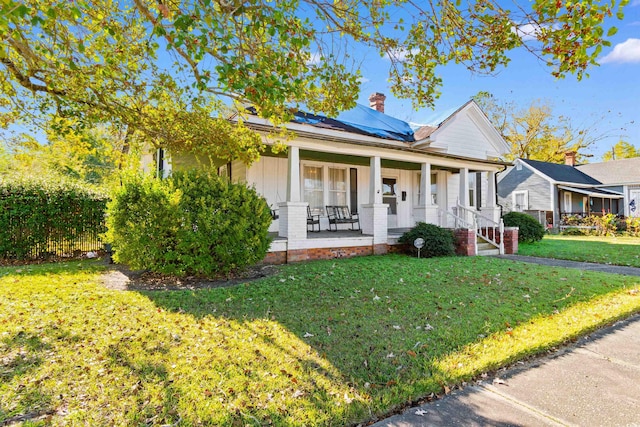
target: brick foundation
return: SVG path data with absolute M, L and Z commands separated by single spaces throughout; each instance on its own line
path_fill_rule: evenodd
M 519 227 L 505 227 L 504 234 L 504 246 L 505 254 L 517 254 L 518 250 L 518 237 Z
M 278 251 L 276 252 L 268 252 L 261 264 L 276 265 L 287 264 L 287 251 Z
M 476 256 L 476 235 L 474 230 L 466 229 L 456 229 L 454 232 L 456 249 L 455 251 L 457 255 L 468 256 Z
M 301 262 L 313 260 L 343 258 L 347 258 L 359 256 L 380 255 L 390 253 L 411 254 L 411 245 L 407 244 L 387 245 L 389 244 L 376 244 L 368 246 L 354 246 L 348 247 L 326 248 L 298 249 L 295 250 L 268 252 L 262 264 L 270 264 L 274 265 Z M 466 256 L 476 256 L 476 236 L 474 230 L 458 229 L 454 231 L 455 238 L 456 254 Z M 513 254 L 517 253 L 518 245 L 518 228 L 508 227 L 504 231 L 505 249 L 505 253 L 509 254 Z

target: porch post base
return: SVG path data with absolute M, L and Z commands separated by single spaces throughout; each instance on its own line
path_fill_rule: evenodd
M 423 222 L 431 224 L 439 225 L 438 206 L 432 205 L 424 206 L 414 207 L 413 211 L 414 215 L 415 222 Z
M 361 209 L 361 225 L 364 234 L 368 234 L 373 236 L 373 242 L 374 246 L 380 244 L 387 244 L 388 230 L 388 223 L 387 214 L 389 204 L 369 204 L 367 205 L 363 205 Z
M 307 240 L 307 225 L 306 221 L 307 215 L 307 207 L 308 203 L 304 202 L 284 202 L 279 204 L 279 236 L 292 240 Z

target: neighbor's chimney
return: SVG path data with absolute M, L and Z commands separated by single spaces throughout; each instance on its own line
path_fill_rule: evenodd
M 576 161 L 576 152 L 574 151 L 570 151 L 565 153 L 565 164 L 570 166 L 575 167 Z
M 370 103 L 370 107 L 382 113 L 384 113 L 384 104 L 386 97 L 383 93 L 376 92 L 376 93 L 371 94 L 369 98 Z

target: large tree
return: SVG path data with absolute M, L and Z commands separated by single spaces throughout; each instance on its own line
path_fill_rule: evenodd
M 480 92 L 473 97 L 511 148 L 510 153 L 504 157 L 508 160 L 521 158 L 556 163 L 564 163 L 566 152 L 574 152 L 578 161 L 582 161 L 591 156 L 585 151 L 599 141 L 610 136 L 609 132 L 596 129 L 597 120 L 591 120 L 583 124 L 577 124 L 565 116 L 555 114 L 551 102 L 547 100 L 535 100 L 525 107 L 520 106 L 512 101 L 500 101 L 488 92 Z
M 640 157 L 640 149 L 629 143 L 623 140 L 620 140 L 608 151 L 604 153 L 602 160 L 607 161 L 625 159 L 631 158 Z
M 419 2 L 383 0 L 341 0 L 328 2 L 313 0 L 191 0 L 187 1 L 147 0 L 0 0 L 0 63 L 3 71 L 0 81 L 0 123 L 51 121 L 51 115 L 73 119 L 80 127 L 102 122 L 125 128 L 128 135 L 142 135 L 146 141 L 176 149 L 203 150 L 208 155 L 252 161 L 259 155 L 260 140 L 238 122 L 228 123 L 229 110 L 242 112 L 245 105 L 253 105 L 261 116 L 278 124 L 287 122 L 292 110 L 301 106 L 311 111 L 331 114 L 353 106 L 359 92 L 359 54 L 372 49 L 392 59 L 389 74 L 393 94 L 412 99 L 416 106 L 433 105 L 440 83 L 435 69 L 450 62 L 463 63 L 473 72 L 489 73 L 508 63 L 508 50 L 524 47 L 545 62 L 558 78 L 574 72 L 580 79 L 608 42 L 604 33 L 607 18 L 615 16 L 620 19 L 627 0 L 568 2 L 538 0 L 506 9 L 503 2 L 492 0 L 472 0 L 463 4 L 446 0 Z

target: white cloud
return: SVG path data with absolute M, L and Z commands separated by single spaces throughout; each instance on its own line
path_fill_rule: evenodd
M 631 4 L 632 8 L 634 6 L 640 6 L 640 0 L 634 0 Z
M 528 23 L 517 26 L 512 27 L 512 31 L 516 33 L 523 41 L 528 41 L 537 39 L 538 34 L 541 32 L 541 28 L 538 24 Z
M 640 63 L 640 39 L 630 38 L 625 41 L 625 42 L 617 44 L 612 51 L 602 58 L 599 62 L 603 64 L 606 63 Z
M 364 84 L 370 82 L 371 80 L 363 76 L 360 76 L 358 80 L 360 84 Z
M 420 51 L 417 49 L 407 50 L 403 48 L 399 48 L 386 53 L 386 58 L 391 61 L 395 61 L 404 62 L 409 55 L 416 55 Z
M 319 52 L 315 52 L 313 53 L 312 53 L 310 58 L 307 60 L 306 64 L 309 65 L 316 65 L 320 63 L 323 58 L 322 54 Z

